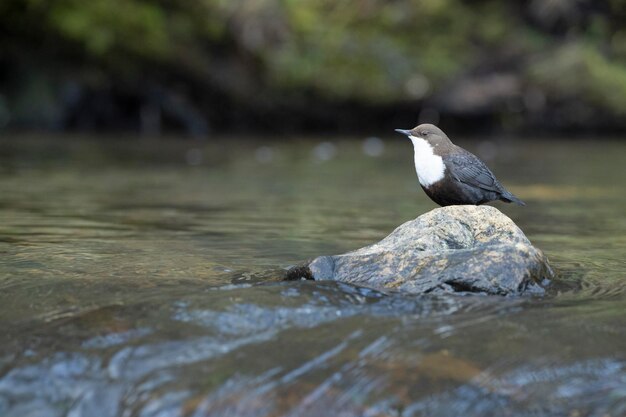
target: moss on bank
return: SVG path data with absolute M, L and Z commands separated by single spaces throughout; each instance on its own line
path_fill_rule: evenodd
M 296 126 L 306 127 L 312 119 L 327 117 L 322 109 L 330 105 L 348 106 L 356 113 L 367 107 L 367 115 L 398 106 L 417 112 L 425 106 L 445 115 L 468 117 L 488 114 L 496 124 L 510 119 L 514 112 L 517 127 L 538 123 L 566 127 L 586 124 L 602 113 L 601 122 L 617 128 L 626 128 L 620 118 L 626 111 L 626 31 L 619 26 L 626 14 L 626 1 L 573 2 L 569 0 L 516 2 L 443 0 L 361 1 L 231 0 L 176 1 L 172 0 L 62 0 L 51 2 L 36 0 L 7 0 L 0 5 L 0 25 L 3 29 L 0 80 L 0 123 L 6 126 L 81 127 L 144 126 L 154 113 L 160 123 L 191 129 L 205 120 L 216 129 L 241 125 L 243 117 L 250 128 L 273 129 L 262 124 L 266 116 L 292 112 Z

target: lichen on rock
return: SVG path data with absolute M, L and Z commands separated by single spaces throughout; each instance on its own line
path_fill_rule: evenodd
M 476 292 L 502 295 L 543 292 L 543 283 L 552 278 L 554 274 L 545 255 L 531 244 L 519 227 L 509 218 L 494 207 L 462 205 L 435 209 L 401 225 L 381 241 L 346 254 L 331 256 L 320 256 L 305 266 L 301 266 L 288 272 L 288 279 L 303 277 L 319 280 L 335 280 L 380 289 L 389 289 L 418 294 L 446 292 Z

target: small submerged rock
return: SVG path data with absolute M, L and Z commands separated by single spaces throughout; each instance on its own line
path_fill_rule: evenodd
M 476 292 L 501 295 L 544 292 L 541 284 L 552 278 L 554 274 L 543 253 L 534 247 L 513 221 L 494 207 L 460 205 L 438 208 L 400 226 L 378 243 L 341 255 L 318 257 L 308 264 L 295 267 L 288 271 L 285 279 L 335 280 L 378 289 L 390 289 L 419 294 L 437 292 Z

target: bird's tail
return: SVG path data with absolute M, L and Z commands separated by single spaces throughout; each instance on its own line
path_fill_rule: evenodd
M 509 203 L 513 202 L 514 203 L 521 206 L 525 206 L 526 204 L 522 200 L 518 198 L 514 195 L 506 190 L 503 190 L 502 194 L 501 192 L 500 200 Z

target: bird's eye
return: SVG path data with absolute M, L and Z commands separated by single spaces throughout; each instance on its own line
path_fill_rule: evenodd
M 427 136 L 429 133 L 426 131 L 422 132 L 423 137 L 424 136 Z

